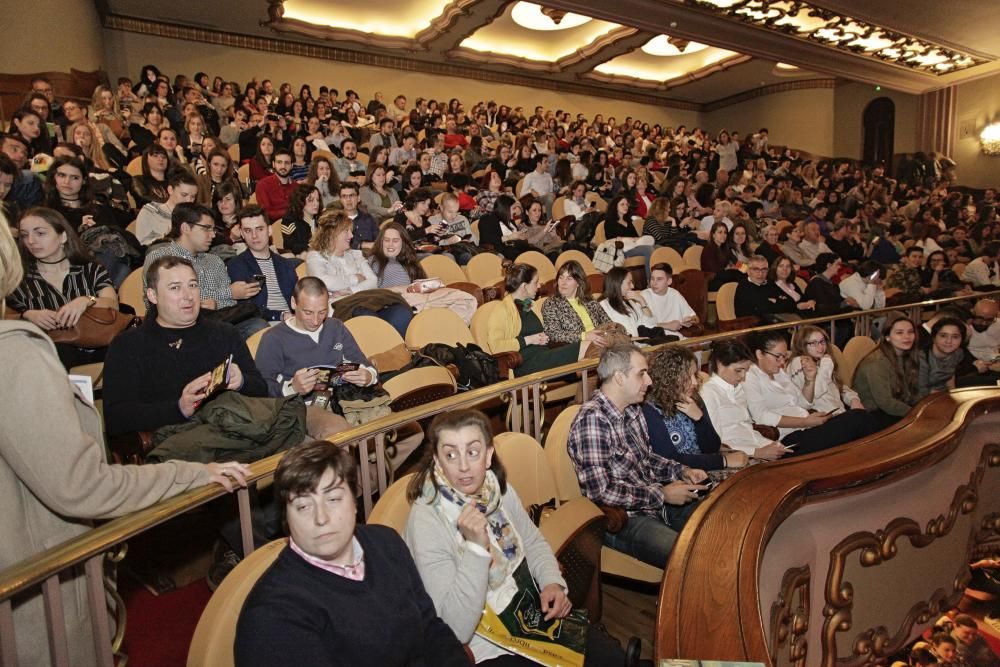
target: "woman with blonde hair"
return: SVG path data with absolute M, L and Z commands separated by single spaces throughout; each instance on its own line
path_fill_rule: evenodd
M 127 136 L 127 125 L 118 108 L 118 101 L 113 90 L 107 86 L 100 85 L 95 88 L 92 99 L 92 109 L 91 118 L 92 122 L 106 125 L 118 140 L 124 140 Z
M 90 160 L 97 169 L 103 171 L 111 171 L 115 169 L 102 150 L 102 141 L 94 133 L 90 123 L 84 122 L 79 122 L 71 124 L 67 130 L 67 137 L 68 141 L 79 147 L 86 159 Z
M 800 389 L 804 398 L 812 410 L 823 413 L 839 414 L 849 409 L 865 409 L 857 393 L 840 381 L 836 361 L 829 352 L 829 339 L 824 329 L 811 325 L 804 325 L 797 328 L 792 340 L 791 356 L 786 370 L 793 384 Z
M 177 461 L 139 466 L 112 465 L 107 462 L 101 419 L 92 402 L 69 382 L 50 339 L 30 321 L 3 319 L 4 301 L 22 282 L 23 271 L 18 250 L 6 220 L 0 211 L 0 367 L 5 369 L 6 382 L 0 384 L 0 502 L 5 509 L 3 533 L 19 537 L 0 542 L 0 570 L 31 560 L 54 545 L 66 543 L 91 529 L 93 520 L 113 518 L 142 509 L 184 491 L 217 482 L 229 490 L 244 485 L 249 468 L 236 462 L 205 464 Z M 68 571 L 61 581 L 68 664 L 82 666 L 97 665 L 86 582 L 77 569 Z M 53 664 L 47 639 L 45 608 L 37 587 L 21 595 L 13 613 L 18 664 L 29 665 Z

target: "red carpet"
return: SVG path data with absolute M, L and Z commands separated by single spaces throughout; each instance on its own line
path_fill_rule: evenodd
M 188 647 L 199 618 L 212 593 L 203 578 L 167 594 L 155 596 L 129 576 L 125 574 L 120 581 L 120 591 L 126 604 L 127 614 L 126 631 L 122 649 L 129 659 L 128 667 L 181 667 L 186 663 Z

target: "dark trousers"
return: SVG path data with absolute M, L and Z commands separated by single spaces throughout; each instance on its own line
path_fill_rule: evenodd
M 374 311 L 366 308 L 356 308 L 353 312 L 353 316 L 374 316 L 387 322 L 400 333 L 400 336 L 405 338 L 406 330 L 413 317 L 413 312 L 409 307 L 402 304 L 397 304 L 385 307 L 378 311 Z
M 823 424 L 819 426 L 798 430 L 786 436 L 782 440 L 783 444 L 794 447 L 792 455 L 802 455 L 824 450 L 832 447 L 863 438 L 879 430 L 883 427 L 881 423 L 865 410 L 848 410 L 843 413 L 832 417 Z

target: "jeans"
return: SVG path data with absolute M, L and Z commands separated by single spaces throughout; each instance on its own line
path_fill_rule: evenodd
M 400 336 L 405 338 L 406 330 L 413 317 L 413 313 L 409 306 L 401 304 L 396 304 L 381 309 L 377 312 L 366 308 L 356 308 L 353 312 L 353 316 L 374 316 L 387 322 L 395 329 L 399 332 Z
M 257 332 L 267 328 L 270 326 L 263 318 L 253 317 L 234 325 L 237 330 L 243 339 L 245 340 Z
M 642 256 L 645 261 L 645 268 L 647 279 L 648 280 L 650 276 L 650 259 L 655 247 L 647 245 L 639 245 L 625 252 L 625 257 L 628 258 Z
M 661 518 L 643 515 L 630 515 L 624 528 L 618 533 L 605 533 L 605 543 L 612 548 L 632 556 L 644 562 L 661 568 L 665 567 L 678 533 L 663 522 Z

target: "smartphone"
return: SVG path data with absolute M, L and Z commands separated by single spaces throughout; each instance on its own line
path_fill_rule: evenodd
M 705 488 L 694 491 L 698 497 L 703 497 L 709 493 L 713 489 L 719 484 L 714 481 L 707 481 L 707 480 L 701 483 Z
M 262 274 L 257 273 L 252 276 L 252 280 L 261 284 L 262 286 L 266 281 L 266 277 Z

